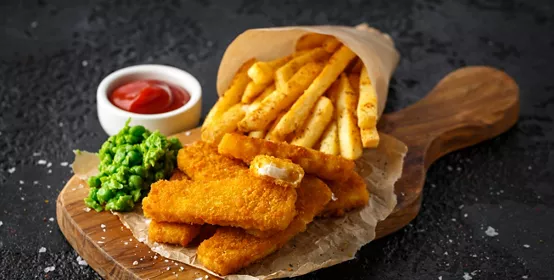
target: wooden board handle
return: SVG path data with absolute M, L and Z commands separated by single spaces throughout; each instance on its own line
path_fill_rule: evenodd
M 410 150 L 420 155 L 426 170 L 433 161 L 447 153 L 469 146 L 496 136 L 509 129 L 517 120 L 519 113 L 519 89 L 514 80 L 504 72 L 491 67 L 479 66 L 473 66 L 460 69 L 451 73 L 441 80 L 427 96 L 415 104 L 395 113 L 385 115 L 380 122 L 380 131 L 390 133 L 408 144 Z

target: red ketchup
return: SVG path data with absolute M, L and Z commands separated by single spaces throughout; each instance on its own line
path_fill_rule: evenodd
M 110 102 L 119 108 L 131 112 L 141 114 L 156 114 L 168 112 L 176 109 L 186 104 L 190 99 L 189 93 L 184 89 L 168 83 L 156 80 L 141 80 L 128 83 L 115 89 L 109 96 Z

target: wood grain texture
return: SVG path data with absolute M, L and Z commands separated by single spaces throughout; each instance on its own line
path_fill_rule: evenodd
M 377 239 L 400 229 L 409 223 L 419 212 L 426 171 L 433 162 L 446 153 L 472 145 L 491 138 L 509 129 L 517 120 L 519 112 L 519 90 L 516 83 L 504 72 L 488 67 L 465 67 L 450 74 L 440 81 L 437 85 L 424 99 L 400 111 L 382 116 L 378 125 L 380 131 L 393 135 L 407 144 L 409 149 L 405 160 L 402 178 L 395 185 L 398 203 L 392 214 L 385 220 L 379 223 L 376 230 Z M 57 201 L 57 219 L 61 230 L 70 243 L 89 264 L 103 277 L 109 279 L 193 279 L 206 276 L 205 272 L 178 262 L 168 261 L 161 256 L 154 260 L 155 253 L 151 252 L 147 246 L 133 238 L 131 232 L 122 226 L 118 218 L 108 212 L 99 213 L 84 211 L 83 199 L 88 192 L 85 182 L 74 176 L 62 190 Z M 200 138 L 199 129 L 177 134 L 182 143 L 189 143 Z

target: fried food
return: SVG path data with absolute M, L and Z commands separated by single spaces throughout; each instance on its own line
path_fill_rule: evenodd
M 305 35 L 304 35 L 298 39 L 296 43 L 296 47 L 295 47 L 297 52 L 312 49 L 317 47 L 321 47 L 326 40 L 333 37 L 329 35 L 320 34 L 316 33 L 310 33 Z
M 247 70 L 253 65 L 256 59 L 250 59 L 241 66 L 235 75 L 229 87 L 222 96 L 217 102 L 207 115 L 202 127 L 203 130 L 205 127 L 214 126 L 216 125 L 217 120 L 219 120 L 222 115 L 234 105 L 240 102 L 244 91 L 246 87 L 250 80 L 247 74 Z
M 348 179 L 355 166 L 354 162 L 338 156 L 329 155 L 315 150 L 280 142 L 275 142 L 262 139 L 250 138 L 250 137 L 237 134 L 226 134 L 222 139 L 217 149 L 221 155 L 225 155 L 240 159 L 249 164 L 257 155 L 268 155 L 280 158 L 289 159 L 303 168 L 306 173 L 315 175 L 323 179 L 330 180 L 344 180 Z
M 356 113 L 356 109 L 358 98 L 358 96 L 351 86 L 349 80 L 343 72 L 337 81 L 338 85 L 338 94 L 336 103 L 337 111 L 337 120 L 339 143 L 341 155 L 345 158 L 355 160 L 362 156 L 363 149 L 360 137 L 360 130 L 357 125 Z
M 312 50 L 311 50 L 302 55 L 294 57 L 294 58 L 278 69 L 275 73 L 275 82 L 276 86 L 279 91 L 284 91 L 286 88 L 286 84 L 289 79 L 305 65 L 309 63 L 314 63 L 323 61 L 327 59 L 330 55 L 322 48 L 317 48 Z
M 373 128 L 365 129 L 361 129 L 361 138 L 363 146 L 367 148 L 377 147 L 380 139 L 379 136 L 377 129 L 375 127 Z
M 277 184 L 286 187 L 292 187 L 296 189 L 304 177 L 304 170 L 298 165 L 287 159 L 282 159 L 265 155 L 259 155 L 254 158 L 250 164 L 250 171 L 251 171 L 258 176 L 261 176 L 273 181 Z
M 295 203 L 297 195 L 294 188 L 280 186 L 247 171 L 240 172 L 231 178 L 207 181 L 171 181 L 161 180 L 151 185 L 150 193 L 143 200 L 143 209 L 145 216 L 157 221 L 180 223 L 201 224 L 207 223 L 215 225 L 240 227 L 246 229 L 255 229 L 263 231 L 276 230 L 284 230 L 290 223 L 296 214 Z M 218 169 L 215 165 L 211 170 Z
M 241 99 L 241 102 L 246 104 L 250 103 L 262 93 L 269 85 L 269 83 L 263 84 L 258 84 L 253 81 L 250 81 L 246 87 L 243 95 Z
M 276 90 L 267 97 L 263 99 L 259 105 L 254 109 L 248 112 L 244 118 L 239 124 L 240 131 L 265 130 L 271 122 L 275 120 L 280 112 L 290 107 L 321 71 L 324 67 L 320 64 L 316 63 L 309 63 L 305 65 L 287 81 L 281 90 Z
M 271 61 L 265 62 L 257 62 L 252 65 L 248 70 L 248 76 L 252 79 L 254 83 L 259 84 L 267 84 L 273 81 L 276 69 L 280 68 L 282 66 L 292 59 L 292 56 L 288 56 L 276 59 Z
M 376 127 L 378 111 L 377 104 L 377 94 L 375 89 L 371 82 L 365 67 L 362 67 L 360 76 L 359 93 L 359 98 L 357 110 L 358 122 L 358 126 L 362 129 L 367 129 Z
M 173 244 L 184 246 L 186 246 L 200 233 L 202 225 L 198 225 L 179 223 L 157 222 L 153 220 L 150 223 L 148 230 L 148 239 L 155 242 Z
M 205 267 L 222 275 L 233 273 L 250 264 L 257 261 L 274 252 L 283 246 L 296 235 L 306 230 L 307 226 L 313 219 L 325 206 L 331 200 L 331 192 L 324 182 L 312 176 L 306 176 L 298 189 L 298 200 L 296 201 L 297 215 L 287 228 L 283 231 L 266 238 L 258 238 L 248 233 L 241 229 L 228 227 L 220 228 L 216 231 L 215 235 L 201 243 L 198 248 L 197 255 L 200 261 Z
M 242 161 L 218 154 L 217 147 L 202 141 L 198 141 L 190 145 L 184 147 L 178 152 L 177 159 L 177 167 L 194 181 L 203 180 L 216 180 L 234 177 L 239 173 L 249 170 L 248 168 Z
M 233 132 L 237 130 L 238 123 L 242 120 L 245 115 L 245 109 L 247 109 L 248 105 L 244 105 L 239 103 L 234 105 L 228 110 L 224 113 L 218 121 L 218 125 L 216 126 L 213 125 L 204 127 L 201 132 L 201 137 L 203 141 L 216 144 L 219 142 L 225 133 Z
M 292 141 L 291 140 L 291 144 L 301 146 L 308 148 L 312 148 L 317 142 L 320 138 L 328 124 L 331 122 L 333 115 L 334 111 L 334 107 L 332 103 L 328 97 L 321 96 L 318 101 L 312 110 L 301 129 L 296 132 Z
M 344 70 L 348 63 L 356 57 L 356 54 L 343 44 L 331 57 L 321 72 L 308 88 L 307 88 L 302 96 L 294 103 L 290 109 L 276 126 L 275 133 L 285 136 L 296 131 L 302 124 L 317 101 L 338 77 Z
M 346 181 L 342 182 L 336 181 L 326 181 L 333 194 L 333 199 L 326 206 L 320 216 L 343 216 L 347 211 L 363 207 L 367 205 L 369 200 L 369 194 L 364 179 L 356 172 L 354 171 L 350 173 L 350 178 Z
M 333 120 L 328 126 L 324 132 L 321 138 L 320 146 L 319 147 L 319 151 L 320 151 L 326 154 L 335 155 L 340 155 L 339 145 L 338 138 L 338 134 L 337 123 Z
M 178 169 L 174 169 L 174 170 L 169 180 L 180 180 L 189 179 L 187 175 L 185 173 Z

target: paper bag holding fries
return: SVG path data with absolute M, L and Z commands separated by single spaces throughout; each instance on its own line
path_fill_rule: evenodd
M 225 51 L 218 73 L 217 88 L 220 98 L 207 116 L 202 129 L 202 140 L 218 144 L 226 133 L 235 132 L 253 137 L 288 143 L 355 160 L 358 173 L 364 178 L 371 196 L 368 205 L 363 208 L 346 213 L 342 218 L 316 219 L 302 232 L 276 252 L 241 270 L 239 274 L 225 276 L 229 279 L 265 279 L 296 276 L 352 259 L 357 251 L 375 237 L 375 228 L 378 221 L 384 220 L 392 211 L 397 203 L 393 185 L 401 175 L 403 160 L 407 150 L 405 145 L 392 137 L 377 132 L 376 125 L 385 105 L 390 78 L 399 60 L 399 56 L 390 37 L 366 25 L 361 25 L 355 28 L 339 26 L 286 27 L 248 30 L 237 37 Z M 154 243 L 147 239 L 148 225 L 142 213 L 138 212 L 118 214 L 123 222 L 139 240 L 143 239 L 156 253 L 206 270 L 196 258 L 196 249 Z

